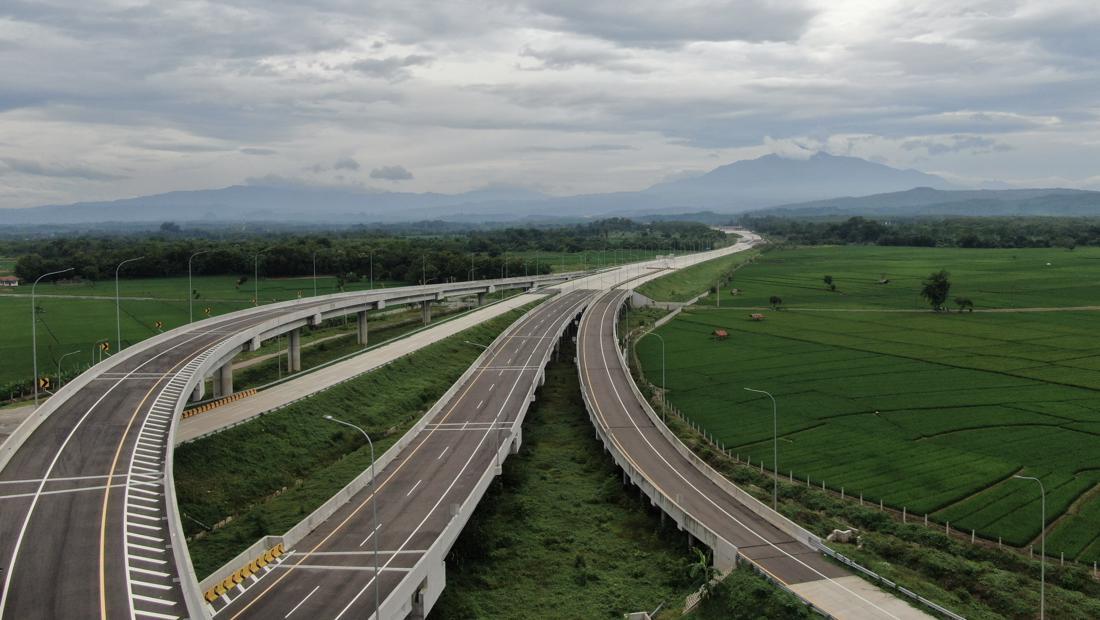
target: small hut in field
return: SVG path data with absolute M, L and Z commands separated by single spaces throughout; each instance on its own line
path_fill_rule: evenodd
M 728 332 L 723 329 L 715 329 L 712 333 L 712 338 L 717 341 L 721 341 L 728 338 Z
M 760 313 L 753 313 L 749 315 L 751 321 L 762 321 L 766 318 L 764 314 Z

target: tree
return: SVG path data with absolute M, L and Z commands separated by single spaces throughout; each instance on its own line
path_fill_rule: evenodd
M 774 295 L 769 298 L 769 303 L 774 310 L 778 310 L 778 308 L 782 303 L 782 299 L 779 297 Z
M 160 225 L 160 230 L 162 233 L 177 234 L 181 232 L 181 227 L 174 222 L 165 222 Z
M 930 303 L 934 311 L 938 312 L 943 310 L 950 291 L 951 284 L 949 279 L 950 275 L 947 271 L 941 269 L 940 271 L 932 273 L 922 284 L 922 288 L 920 294 L 924 299 Z
M 695 559 L 691 562 L 689 570 L 689 577 L 692 581 L 700 590 L 701 599 L 707 599 L 711 593 L 715 584 L 713 583 L 719 572 L 712 564 L 706 552 L 694 547 Z
M 832 275 L 825 275 L 823 280 L 827 288 L 831 291 L 835 291 L 836 289 Z
M 954 301 L 958 308 L 958 312 L 962 312 L 965 310 L 972 313 L 974 304 L 968 297 L 954 297 Z

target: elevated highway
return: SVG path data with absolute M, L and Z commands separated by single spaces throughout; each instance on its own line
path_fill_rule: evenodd
M 559 275 L 410 287 L 332 295 L 264 306 L 198 322 L 158 335 L 120 352 L 70 382 L 30 416 L 0 448 L 0 565 L 3 569 L 0 618 L 166 618 L 207 616 L 211 611 L 199 591 L 183 537 L 172 478 L 172 448 L 181 410 L 189 397 L 200 397 L 205 376 L 214 375 L 218 390 L 232 392 L 230 366 L 235 355 L 277 335 L 290 332 L 292 344 L 299 328 L 350 313 L 357 314 L 364 334 L 366 311 L 397 304 L 421 304 L 427 318 L 431 302 L 459 296 L 484 296 L 502 289 L 525 289 L 563 282 L 572 275 Z

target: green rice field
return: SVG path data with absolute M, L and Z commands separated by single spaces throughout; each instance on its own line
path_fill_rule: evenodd
M 1027 546 L 1040 535 L 1039 489 L 1035 482 L 1015 479 L 1013 475 L 1039 476 L 1047 488 L 1047 550 L 1050 555 L 1091 562 L 1100 558 L 1100 347 L 1095 336 L 1100 310 L 1073 309 L 1100 303 L 1100 251 L 911 249 L 847 247 L 772 251 L 736 273 L 731 286 L 742 290 L 719 310 L 701 304 L 689 309 L 658 331 L 666 341 L 669 402 L 742 457 L 773 468 L 771 402 L 743 388 L 770 390 L 778 400 L 780 473 L 878 502 L 967 531 L 1016 546 Z M 971 297 L 978 313 L 932 313 L 917 297 L 922 277 L 943 267 L 952 273 L 952 293 Z M 646 376 L 659 382 L 661 365 L 659 341 L 644 337 L 637 348 Z M 784 311 L 765 309 L 771 295 L 782 297 Z M 821 278 L 832 275 L 839 291 L 828 292 Z M 724 342 L 710 337 L 718 327 L 730 333 Z M 764 321 L 750 321 L 749 312 L 764 312 Z
M 77 352 L 63 360 L 62 374 L 72 376 L 85 368 L 95 359 L 95 342 L 110 339 L 112 352 L 117 349 L 115 291 L 113 282 L 75 284 L 44 283 L 37 286 L 38 326 L 38 349 L 40 374 L 56 374 L 58 358 L 68 353 Z M 188 323 L 187 278 L 154 278 L 120 281 L 120 319 L 122 340 L 126 343 L 134 343 L 158 333 Z M 29 380 L 32 375 L 31 303 L 29 286 L 0 291 L 0 333 L 0 385 Z M 194 277 L 193 288 L 200 296 L 192 302 L 195 320 L 252 307 L 255 293 L 251 280 L 237 288 L 235 277 L 228 276 Z M 261 279 L 259 289 L 262 304 L 313 295 L 312 278 Z M 337 291 L 335 278 L 319 276 L 317 292 L 323 294 Z M 347 285 L 349 290 L 368 289 L 369 283 L 365 281 Z M 394 282 L 375 282 L 376 287 L 401 285 Z M 164 325 L 158 331 L 157 320 Z

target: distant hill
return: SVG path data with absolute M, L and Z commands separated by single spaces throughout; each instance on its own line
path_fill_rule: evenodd
M 658 184 L 641 191 L 554 197 L 521 188 L 492 187 L 459 194 L 390 192 L 361 188 L 256 183 L 209 190 L 182 191 L 103 202 L 89 202 L 0 211 L 10 225 L 72 224 L 114 222 L 235 222 L 386 223 L 434 220 L 465 222 L 496 221 L 541 221 L 568 218 L 663 215 L 705 211 L 731 213 L 792 202 L 900 191 L 920 186 L 951 190 L 952 186 L 939 177 L 914 170 L 902 170 L 856 158 L 819 153 L 807 159 L 789 159 L 773 155 L 730 163 L 697 177 Z
M 907 191 L 877 194 L 868 196 L 837 198 L 784 205 L 753 211 L 750 215 L 778 215 L 792 217 L 865 216 L 892 217 L 939 216 L 1100 216 L 1100 192 L 1060 188 L 1003 190 L 966 190 L 946 191 L 925 187 L 919 187 Z

